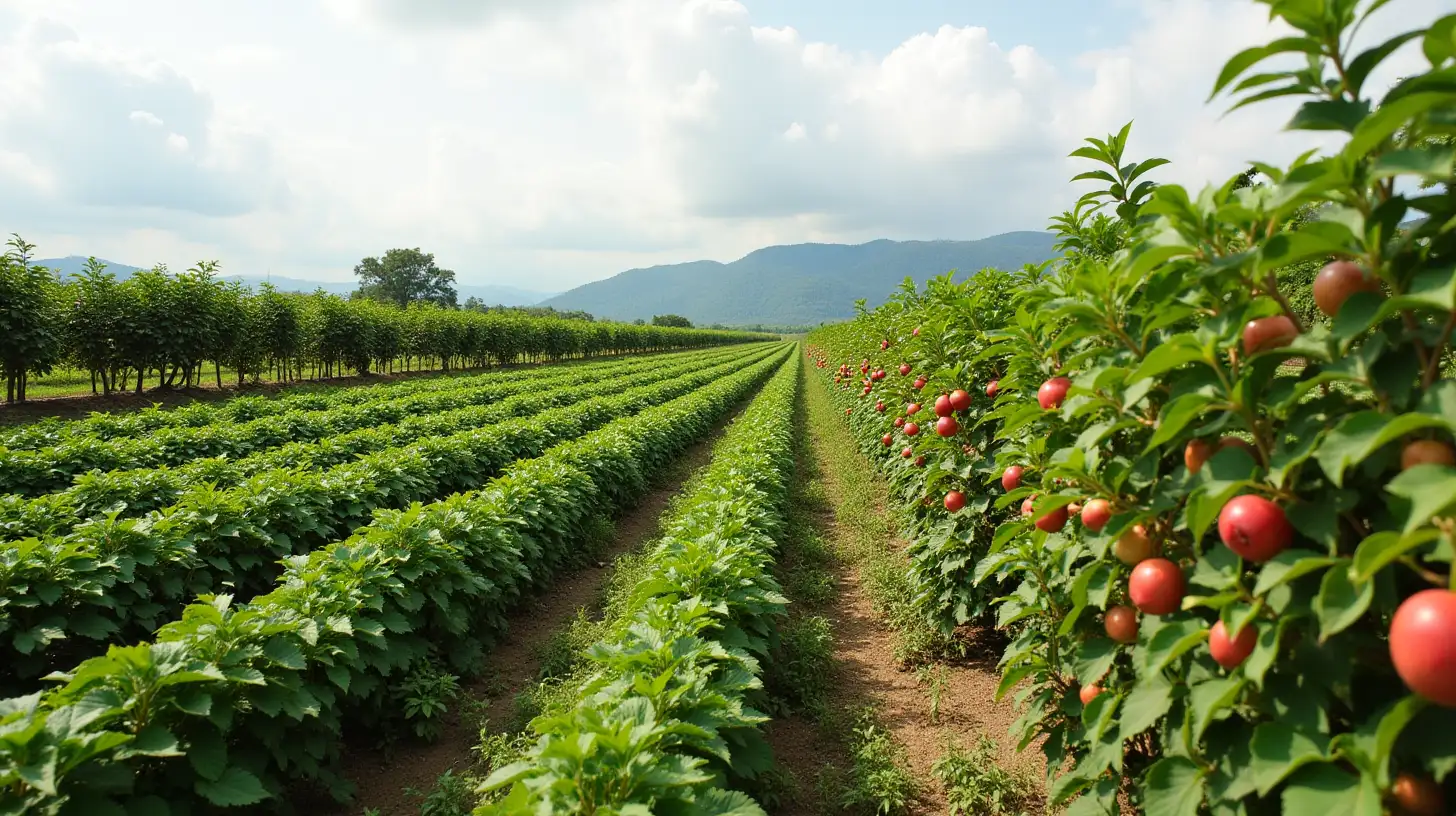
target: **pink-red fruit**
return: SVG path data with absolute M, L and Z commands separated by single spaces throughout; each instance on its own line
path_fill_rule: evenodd
M 1182 571 L 1175 563 L 1163 558 L 1152 558 L 1140 562 L 1133 570 L 1129 579 L 1128 594 L 1134 605 L 1143 613 L 1155 615 L 1171 614 L 1180 608 L 1186 585 Z
M 952 408 L 957 411 L 962 411 L 967 410 L 971 407 L 972 401 L 970 396 L 965 390 L 957 389 L 949 394 L 948 399 Z
M 1109 608 L 1106 612 L 1104 618 L 1104 628 L 1109 637 L 1116 642 L 1127 644 L 1136 642 L 1139 629 L 1139 624 L 1137 612 L 1128 606 L 1120 605 Z
M 948 492 L 944 500 L 944 505 L 946 510 L 952 513 L 956 513 L 962 509 L 966 502 L 965 497 L 961 492 L 952 490 Z
M 1389 636 L 1389 645 L 1393 666 L 1406 686 L 1429 701 L 1448 708 L 1456 708 L 1456 594 L 1448 590 L 1432 588 L 1418 592 L 1401 603 L 1392 619 Z
M 1252 653 L 1257 643 L 1257 633 L 1252 623 L 1246 624 L 1240 632 L 1237 638 L 1230 638 L 1222 620 L 1216 621 L 1210 632 L 1209 643 L 1209 651 L 1214 660 L 1226 669 L 1234 669 L 1245 661 Z
M 1444 442 L 1433 440 L 1422 439 L 1409 442 L 1402 448 L 1401 463 L 1401 469 L 1406 470 L 1422 464 L 1437 464 L 1451 466 L 1456 466 L 1456 449 Z
M 938 435 L 942 437 L 950 437 L 959 432 L 959 426 L 957 420 L 951 416 L 942 416 L 937 420 L 936 429 Z
M 918 435 L 920 429 L 917 423 L 911 422 L 907 422 L 904 427 L 904 433 L 908 436 L 912 437 Z
M 883 436 L 881 441 L 885 447 L 890 447 L 893 442 L 893 436 L 887 433 Z
M 1213 446 L 1204 439 L 1193 439 L 1187 443 L 1184 453 L 1184 463 L 1190 474 L 1197 474 L 1213 453 Z
M 1044 532 L 1052 533 L 1060 531 L 1066 523 L 1069 517 L 1069 512 L 1067 506 L 1062 506 L 1036 519 L 1035 526 Z
M 1257 495 L 1241 495 L 1230 500 L 1221 511 L 1218 520 L 1218 528 L 1221 539 L 1231 550 L 1243 558 L 1256 563 L 1266 562 L 1287 548 L 1293 540 L 1294 530 L 1282 509 L 1271 501 Z
M 1038 391 L 1038 401 L 1042 409 L 1052 409 L 1059 408 L 1064 401 L 1071 384 L 1070 379 L 1063 377 L 1055 377 L 1045 381 Z
M 913 456 L 913 449 L 910 447 L 905 447 L 902 451 L 902 457 L 908 459 Z
M 1449 812 L 1446 808 L 1444 792 L 1441 786 L 1429 777 L 1415 775 L 1408 772 L 1402 772 L 1395 778 L 1390 791 L 1391 797 L 1397 807 L 1396 816 L 1449 816 Z
M 1088 529 L 1094 532 L 1100 532 L 1110 520 L 1112 514 L 1110 502 L 1103 499 L 1092 499 L 1083 507 L 1080 516 L 1082 524 Z
M 985 390 L 986 395 L 991 398 L 995 397 L 999 390 L 999 379 L 993 379 L 988 384 Z
M 1317 306 L 1327 316 L 1334 317 L 1346 301 L 1357 292 L 1369 292 L 1379 294 L 1381 290 L 1381 281 L 1376 277 L 1369 274 L 1356 263 L 1341 260 L 1328 263 L 1317 275 L 1312 285 L 1314 299 Z
M 911 403 L 907 406 L 906 413 L 908 415 L 913 415 L 917 413 L 921 410 L 921 406 L 917 403 Z
M 925 463 L 925 459 L 923 455 L 915 457 L 917 458 L 914 461 L 914 466 L 919 467 L 923 467 Z
M 876 402 L 875 409 L 876 411 L 882 413 L 886 410 L 886 406 L 884 402 Z
M 917 378 L 913 384 L 914 389 L 919 390 L 923 389 L 927 381 L 923 378 Z
M 1134 566 L 1157 555 L 1160 549 L 1157 544 L 1151 538 L 1143 525 L 1135 525 L 1123 532 L 1113 546 L 1114 556 L 1125 565 Z
M 1098 684 L 1087 684 L 1082 687 L 1079 693 L 1079 697 L 1083 705 L 1087 705 L 1100 694 L 1104 691 Z
M 1252 320 L 1246 324 L 1243 333 L 1243 345 L 1245 354 L 1251 355 L 1257 352 L 1287 346 L 1298 336 L 1299 332 L 1291 319 L 1284 314 Z
M 934 410 L 937 416 L 942 417 L 950 416 L 954 410 L 951 405 L 948 395 L 942 394 L 936 398 L 934 405 Z
M 1024 470 L 1020 465 L 1014 465 L 1006 468 L 1001 478 L 1001 482 L 1003 489 L 1009 492 L 1019 487 Z

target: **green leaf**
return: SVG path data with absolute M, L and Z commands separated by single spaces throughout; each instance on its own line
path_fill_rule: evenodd
M 1301 549 L 1284 550 L 1265 563 L 1262 568 L 1254 589 L 1254 596 L 1263 596 L 1273 589 L 1312 572 L 1340 563 L 1343 559 L 1327 556 Z
M 1144 676 L 1126 697 L 1121 709 L 1120 720 L 1120 733 L 1122 740 L 1130 739 L 1155 724 L 1166 715 L 1173 701 L 1173 687 L 1160 672 Z
M 1291 774 L 1306 764 L 1323 760 L 1325 756 L 1325 738 L 1321 736 L 1318 741 L 1284 723 L 1274 722 L 1257 725 L 1250 746 L 1252 755 L 1251 770 L 1255 779 L 1259 795 L 1264 796 Z
M 1365 101 L 1337 100 L 1314 100 L 1303 104 L 1285 127 L 1290 130 L 1337 130 L 1352 133 L 1359 124 L 1370 113 L 1370 104 Z
M 216 731 L 204 731 L 192 738 L 187 750 L 187 758 L 193 769 L 203 778 L 209 780 L 219 780 L 227 766 L 227 748 L 225 740 Z
M 1126 384 L 1131 385 L 1147 378 L 1153 377 L 1191 362 L 1205 360 L 1205 354 L 1201 343 L 1191 334 L 1180 334 L 1170 338 L 1149 352 L 1137 369 L 1127 377 Z
M 1351 582 L 1348 562 L 1332 566 L 1324 575 L 1319 595 L 1315 599 L 1314 607 L 1320 626 L 1320 643 L 1347 628 L 1359 619 L 1369 607 L 1374 593 L 1374 582 L 1363 582 L 1357 587 Z
M 1118 644 L 1107 637 L 1095 637 L 1083 642 L 1078 649 L 1075 668 L 1078 681 L 1084 685 L 1096 682 L 1102 678 L 1111 666 L 1118 653 Z
M 1456 503 L 1456 467 L 1433 464 L 1421 464 L 1404 471 L 1387 483 L 1386 488 L 1392 494 L 1403 497 L 1411 502 L 1411 509 L 1403 531 L 1408 533 L 1427 523 L 1435 516 L 1442 515 Z
M 1327 436 L 1314 455 L 1330 481 L 1337 487 L 1343 486 L 1343 475 L 1351 467 L 1358 465 L 1380 448 L 1414 431 L 1429 427 L 1448 428 L 1443 418 L 1427 414 L 1409 413 L 1394 417 L 1375 411 L 1363 411 L 1346 416 Z
M 1189 393 L 1174 399 L 1165 406 L 1159 418 L 1156 431 L 1146 444 L 1144 450 L 1149 451 L 1177 437 L 1188 424 L 1194 420 L 1214 401 L 1213 397 L 1198 393 Z
M 1374 755 L 1371 757 L 1379 774 L 1378 783 L 1383 788 L 1389 784 L 1389 759 L 1393 748 L 1402 731 L 1428 705 L 1424 699 L 1413 694 L 1405 697 L 1390 708 L 1381 719 L 1376 732 Z
M 1231 706 L 1247 681 L 1241 676 L 1236 674 L 1230 676 L 1202 682 L 1192 686 L 1190 690 L 1190 704 L 1193 714 L 1191 740 L 1198 742 L 1207 728 L 1212 723 L 1219 713 Z
M 214 805 L 225 807 L 250 805 L 263 801 L 271 796 L 257 777 L 253 774 L 241 768 L 234 766 L 229 768 L 216 780 L 199 779 L 194 786 L 195 791 Z
M 1293 814 L 1317 814 L 1321 816 L 1381 816 L 1382 810 L 1380 791 L 1370 778 L 1350 774 L 1329 764 L 1321 763 L 1302 768 L 1292 779 L 1281 795 L 1283 812 Z
M 1191 760 L 1185 757 L 1167 756 L 1157 762 L 1149 768 L 1143 782 L 1144 816 L 1197 816 L 1204 797 L 1206 780 L 1204 772 Z
M 1371 580 L 1379 571 L 1408 553 L 1440 537 L 1440 531 L 1435 529 L 1423 529 L 1404 535 L 1391 531 L 1378 532 L 1369 536 L 1358 545 L 1353 560 L 1354 579 L 1357 583 Z

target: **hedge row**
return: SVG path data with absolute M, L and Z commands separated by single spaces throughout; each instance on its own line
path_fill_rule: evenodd
M 412 671 L 441 664 L 460 671 L 480 670 L 487 649 L 503 632 L 507 611 L 580 557 L 580 541 L 647 490 L 649 474 L 660 471 L 784 364 L 785 351 L 641 414 L 619 419 L 586 436 L 557 446 L 538 459 L 518 463 L 483 489 L 403 511 L 385 511 L 347 540 L 292 560 L 272 592 L 240 605 L 226 595 L 203 599 L 157 632 L 154 641 L 111 649 L 63 676 L 58 690 L 0 701 L 0 812 L 36 814 L 187 813 L 203 805 L 242 807 L 279 796 L 290 781 L 311 780 L 343 799 L 350 793 L 338 767 L 344 730 L 367 729 L 399 714 L 390 690 Z
M 396 508 L 477 486 L 520 459 L 538 456 L 555 444 L 581 436 L 617 418 L 668 401 L 782 351 L 781 347 L 756 350 L 708 368 L 691 358 L 658 373 L 663 381 L 624 389 L 610 396 L 587 398 L 537 415 L 425 439 L 321 472 L 283 470 L 260 474 L 232 489 L 216 490 L 206 484 L 188 491 L 176 505 L 135 518 L 105 517 L 84 522 L 65 535 L 21 540 L 0 550 L 0 655 L 0 688 L 22 692 L 34 688 L 34 677 L 89 655 L 107 643 L 126 642 L 144 636 L 198 594 L 227 590 L 245 599 L 273 584 L 280 560 L 344 537 L 381 508 Z
M 502 801 L 478 807 L 476 814 L 612 813 L 763 814 L 762 809 L 745 794 L 725 788 L 773 768 L 772 752 L 757 727 L 769 718 L 759 711 L 763 698 L 760 666 L 774 648 L 787 603 L 771 570 L 785 528 L 788 497 L 794 470 L 793 418 L 802 367 L 793 363 L 781 370 L 716 446 L 713 460 L 663 522 L 664 534 L 648 554 L 643 576 L 607 636 L 587 653 L 594 670 L 571 710 L 539 716 L 530 726 L 541 737 L 524 759 L 496 770 L 480 790 L 509 789 Z

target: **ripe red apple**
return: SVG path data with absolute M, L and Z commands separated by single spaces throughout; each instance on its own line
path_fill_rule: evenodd
M 1086 528 L 1094 532 L 1101 532 L 1112 516 L 1111 504 L 1106 500 L 1098 498 L 1088 501 L 1080 513 L 1081 522 Z
M 1257 495 L 1241 495 L 1230 500 L 1221 510 L 1218 521 L 1219 534 L 1226 546 L 1245 559 L 1257 563 L 1268 561 L 1289 546 L 1293 539 L 1294 531 L 1283 510 L 1271 501 Z
M 903 427 L 905 421 L 903 417 L 896 417 L 893 422 L 894 427 L 899 428 Z
M 1033 508 L 1035 496 L 1032 496 L 1025 499 L 1022 504 L 1020 510 L 1022 517 L 1030 517 L 1033 511 Z
M 1063 528 L 1069 517 L 1068 507 L 1063 506 L 1036 519 L 1035 526 L 1040 530 L 1050 533 L 1058 532 Z
M 1006 468 L 1001 478 L 1001 482 L 1003 489 L 1009 492 L 1019 487 L 1024 470 L 1020 465 L 1014 465 Z
M 999 390 L 999 379 L 993 379 L 988 384 L 985 390 L 986 396 L 993 398 L 995 397 Z
M 899 367 L 899 371 L 902 376 L 910 375 L 911 370 L 911 366 L 907 363 L 902 363 Z
M 914 464 L 917 467 L 923 467 L 925 463 L 925 457 L 923 455 L 915 457 Z
M 1438 464 L 1450 466 L 1456 466 L 1456 449 L 1447 443 L 1435 440 L 1419 439 L 1407 443 L 1402 449 L 1401 462 L 1401 469 L 1406 470 L 1422 464 Z
M 1429 777 L 1415 775 L 1409 772 L 1401 772 L 1393 781 L 1390 791 L 1391 798 L 1398 808 L 1397 816 L 1448 816 L 1449 812 L 1446 808 L 1444 792 L 1441 786 Z
M 937 416 L 942 417 L 946 417 L 953 413 L 953 409 L 950 402 L 948 395 L 942 394 L 937 397 L 934 404 L 934 410 Z
M 1067 505 L 1067 509 L 1070 516 L 1079 516 L 1083 509 L 1082 504 L 1074 502 Z
M 890 342 L 887 338 L 886 340 L 882 340 L 881 346 L 882 350 L 888 349 L 890 346 Z
M 1052 409 L 1059 408 L 1064 401 L 1071 384 L 1070 379 L 1063 377 L 1054 377 L 1045 381 L 1038 391 L 1038 402 L 1043 409 Z
M 893 442 L 893 436 L 887 433 L 883 436 L 881 441 L 885 447 L 890 447 Z
M 1128 594 L 1134 605 L 1141 611 L 1147 614 L 1160 615 L 1169 614 L 1178 610 L 1185 592 L 1185 580 L 1181 569 L 1172 561 L 1162 558 L 1152 558 L 1140 562 L 1133 570 L 1129 578 Z
M 936 427 L 937 434 L 942 437 L 950 437 L 959 432 L 959 426 L 957 420 L 951 416 L 942 416 L 937 420 Z
M 915 327 L 912 333 L 912 336 L 916 336 L 918 337 L 920 333 L 920 327 Z
M 1245 354 L 1251 355 L 1260 351 L 1288 346 L 1299 334 L 1294 322 L 1286 315 L 1277 315 L 1248 321 L 1243 332 L 1243 346 Z
M 1109 637 L 1117 642 L 1127 644 L 1136 642 L 1139 629 L 1138 613 L 1130 607 L 1122 605 L 1109 608 L 1106 612 L 1104 618 L 1104 628 Z
M 913 448 L 906 446 L 902 451 L 902 457 L 908 459 L 913 456 Z
M 954 410 L 959 411 L 967 410 L 971 407 L 972 401 L 970 396 L 965 390 L 957 389 L 949 394 L 948 399 L 951 406 Z
M 885 402 L 881 401 L 876 403 L 875 408 L 876 411 L 882 413 L 886 410 Z
M 1392 619 L 1389 636 L 1391 658 L 1398 675 L 1411 690 L 1430 701 L 1447 708 L 1456 708 L 1456 594 L 1448 590 L 1432 588 L 1418 592 L 1401 603 Z
M 1184 465 L 1191 474 L 1197 474 L 1213 453 L 1213 446 L 1204 439 L 1193 439 L 1187 443 L 1184 453 Z
M 1318 308 L 1328 316 L 1334 317 L 1345 302 L 1354 294 L 1361 291 L 1379 294 L 1381 290 L 1381 283 L 1378 277 L 1369 274 L 1359 265 L 1350 261 L 1341 260 L 1328 263 L 1317 275 L 1312 286 L 1314 300 Z
M 911 422 L 907 422 L 904 427 L 904 433 L 908 436 L 912 437 L 918 435 L 920 429 L 917 423 Z
M 918 378 L 914 381 L 913 386 L 915 390 L 921 390 L 926 384 L 926 380 L 922 377 L 923 378 Z
M 1113 546 L 1113 553 L 1118 560 L 1127 565 L 1134 566 L 1159 554 L 1160 548 L 1157 543 L 1151 539 L 1143 525 L 1135 525 L 1123 532 Z
M 920 404 L 916 403 L 910 403 L 906 409 L 906 415 L 913 415 L 917 413 L 921 410 Z
M 948 492 L 944 500 L 945 509 L 952 513 L 960 511 L 965 506 L 965 496 L 959 491 L 952 490 Z
M 1210 632 L 1209 643 L 1210 654 L 1223 668 L 1232 670 L 1244 662 L 1253 651 L 1257 643 L 1258 635 L 1253 623 L 1246 624 L 1237 637 L 1231 640 L 1222 620 L 1218 620 L 1213 626 Z
M 1085 707 L 1104 690 L 1098 684 L 1086 684 L 1080 689 L 1079 696 L 1082 703 Z

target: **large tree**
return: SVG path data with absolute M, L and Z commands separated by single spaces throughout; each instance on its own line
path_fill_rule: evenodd
M 655 315 L 652 319 L 652 325 L 657 326 L 669 327 L 692 328 L 693 324 L 685 317 L 674 314 L 669 314 L 665 315 Z
M 427 302 L 450 307 L 458 305 L 454 271 L 437 267 L 432 253 L 424 253 L 419 248 L 407 249 L 390 249 L 382 258 L 366 257 L 353 269 L 360 282 L 359 295 L 372 300 L 391 302 L 403 307 L 415 302 Z

